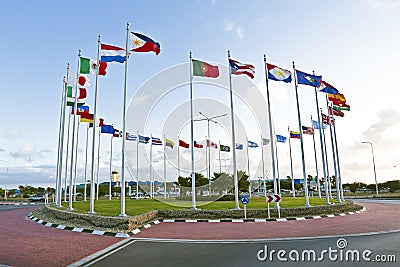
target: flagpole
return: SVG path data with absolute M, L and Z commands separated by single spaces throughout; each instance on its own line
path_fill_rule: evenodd
M 87 169 L 88 153 L 88 138 L 89 128 L 89 124 L 87 125 L 86 138 L 86 148 L 85 152 L 86 150 L 85 157 L 85 174 L 84 191 L 84 200 L 86 203 L 87 199 L 87 195 L 86 197 L 87 191 Z
M 332 198 L 331 191 L 330 181 L 329 166 L 328 158 L 327 153 L 326 141 L 325 134 L 325 129 L 322 129 L 323 133 L 323 139 L 324 153 L 326 165 L 327 177 L 325 186 L 326 188 L 326 194 L 328 194 L 330 198 Z M 322 110 L 321 108 L 321 112 L 322 114 Z
M 71 114 L 69 114 L 68 121 L 68 126 L 67 139 L 66 156 L 65 174 L 64 181 L 64 189 L 65 187 L 64 194 L 64 202 L 67 202 L 66 195 L 67 197 L 67 186 L 68 168 L 68 164 L 69 146 L 70 128 Z
M 150 197 L 152 198 L 154 197 L 153 193 L 152 176 L 152 145 L 153 147 L 152 142 L 152 134 L 150 134 L 150 157 L 149 174 L 150 188 L 149 192 L 150 190 Z
M 180 138 L 179 140 L 179 135 L 178 137 L 178 141 L 177 152 L 177 156 L 178 172 L 178 179 L 181 175 L 180 174 L 180 157 L 179 152 L 180 154 L 179 147 L 180 147 L 179 142 Z
M 321 193 L 320 183 L 319 178 L 318 166 L 317 157 L 316 149 L 315 136 L 313 124 L 312 115 L 311 116 L 311 123 L 313 130 L 313 140 L 314 154 L 315 162 L 316 174 L 317 184 L 318 194 L 319 198 L 322 198 Z
M 294 179 L 293 170 L 292 153 L 291 145 L 290 130 L 288 125 L 289 141 L 289 147 L 290 163 L 291 172 L 292 184 L 292 195 L 294 199 L 295 197 L 295 190 Z
M 136 167 L 136 174 L 137 178 L 136 191 L 136 199 L 138 199 L 139 187 L 139 131 L 137 131 L 137 140 L 136 138 L 137 144 L 137 150 Z
M 192 210 L 196 210 L 196 194 L 195 179 L 194 158 L 194 135 L 193 114 L 193 87 L 192 62 L 192 54 L 191 51 L 189 55 L 190 63 L 190 105 L 191 125 L 191 166 L 192 186 Z
M 97 165 L 96 182 L 96 200 L 98 200 L 99 194 L 99 172 L 100 168 L 99 165 L 100 153 L 101 137 L 101 130 L 99 130 L 98 139 L 99 139 L 97 153 L 98 151 L 97 156 Z
M 329 126 L 330 130 L 330 135 L 331 141 L 332 153 L 334 165 L 335 180 L 336 186 L 337 199 L 339 203 L 343 202 L 341 200 L 339 187 L 338 176 L 336 158 L 335 149 L 333 137 L 332 122 L 333 120 L 334 122 L 333 113 L 332 115 L 330 111 L 332 111 L 332 106 L 329 106 L 328 97 L 326 93 L 326 101 L 328 112 L 328 114 L 330 122 Z M 331 109 L 328 108 L 330 107 Z
M 167 186 L 166 169 L 166 138 L 164 134 L 164 163 L 163 161 L 164 167 L 164 199 L 168 198 L 167 197 Z
M 307 179 L 306 172 L 304 155 L 303 138 L 302 131 L 300 131 L 301 154 L 302 156 L 302 165 L 304 181 L 305 202 L 305 206 L 308 207 L 310 206 L 309 202 L 308 189 Z M 295 83 L 296 102 L 297 104 L 298 121 L 299 129 L 301 129 L 302 128 L 300 110 L 298 97 L 297 82 L 297 78 L 296 76 Z M 294 75 L 296 75 L 295 64 L 293 60 L 293 67 Z
M 75 155 L 74 172 L 73 187 L 74 193 L 73 197 L 73 201 L 76 202 L 76 183 L 77 171 L 78 153 L 79 135 L 80 122 L 78 118 L 77 133 L 77 137 L 75 149 Z M 77 112 L 77 111 L 78 110 L 74 111 Z
M 122 113 L 123 121 L 123 136 L 125 137 L 126 135 L 126 116 L 127 94 L 128 72 L 128 61 L 129 57 L 128 44 L 129 32 L 130 28 L 130 24 L 131 23 L 127 22 L 126 33 L 126 45 L 125 49 L 126 53 L 125 64 L 125 79 L 124 83 L 123 104 L 123 115 Z M 125 217 L 126 216 L 125 209 L 125 153 L 126 143 L 126 139 L 127 138 L 123 138 L 122 143 L 122 147 L 121 168 L 121 212 L 119 216 L 121 217 Z
M 81 50 L 79 50 L 78 53 L 78 64 L 76 81 L 75 90 L 74 110 L 73 123 L 72 145 L 71 152 L 71 163 L 70 167 L 69 190 L 69 205 L 68 210 L 73 210 L 72 200 L 73 187 L 72 189 L 73 177 L 74 156 L 75 139 L 76 129 L 76 122 L 77 104 L 78 84 L 78 80 L 80 72 L 80 66 Z
M 205 168 L 206 172 L 209 183 L 209 192 L 211 192 L 210 189 L 210 176 L 208 174 L 208 161 L 207 150 L 207 146 L 205 146 L 205 151 L 206 149 L 205 154 L 205 161 L 206 159 Z M 207 136 L 206 139 L 207 141 Z
M 113 145 L 113 140 L 114 136 L 112 134 L 110 141 L 110 157 L 109 172 L 110 176 L 109 187 L 109 200 L 113 199 L 112 198 L 111 196 L 112 192 L 112 161 Z
M 246 149 L 247 157 L 247 171 L 249 178 L 250 182 L 251 181 L 250 174 L 250 168 L 249 153 L 249 143 L 248 138 L 246 135 L 247 148 L 246 146 L 247 150 Z
M 92 148 L 91 169 L 90 190 L 90 195 L 89 214 L 93 214 L 95 213 L 94 208 L 95 186 L 94 180 L 95 164 L 95 158 L 96 136 L 96 129 L 98 125 L 97 120 L 97 110 L 98 88 L 98 68 L 96 72 L 95 83 L 94 105 L 93 118 L 93 123 L 92 144 Z M 97 64 L 99 61 L 100 53 L 101 37 L 99 34 L 98 37 L 97 60 Z
M 58 138 L 58 149 L 57 158 L 56 177 L 56 191 L 55 189 L 56 198 L 55 198 L 57 207 L 61 207 L 60 206 L 61 201 L 59 201 L 59 192 L 60 184 L 59 180 L 60 176 L 60 163 L 62 166 L 62 154 L 60 156 L 61 139 L 62 141 L 61 135 L 63 124 L 62 126 L 63 118 L 63 111 L 64 97 L 64 93 L 66 85 L 66 78 L 64 75 L 63 81 L 63 85 L 61 101 L 60 106 L 60 114 Z M 61 152 L 62 153 L 62 149 Z
M 277 189 L 279 195 L 281 192 L 280 176 L 279 169 L 279 164 L 278 149 L 277 144 L 275 145 L 276 155 L 275 153 L 276 157 L 276 165 L 277 181 Z M 290 136 L 289 137 L 290 139 Z
M 220 173 L 222 173 L 221 157 L 221 153 L 220 148 L 218 152 L 219 156 L 219 165 Z M 210 144 L 210 140 L 209 139 L 208 144 Z M 219 142 L 219 148 L 220 146 L 220 140 Z M 209 148 L 210 150 L 210 147 Z
M 343 193 L 342 177 L 341 174 L 340 165 L 338 149 L 337 143 L 336 128 L 336 121 L 333 125 L 334 133 L 335 145 L 336 151 L 337 163 L 339 179 L 340 187 L 341 200 L 344 201 L 345 201 Z
M 232 75 L 230 67 L 229 69 L 229 76 L 230 94 L 231 114 L 232 141 L 233 169 L 234 184 L 235 196 L 235 210 L 240 209 L 239 204 L 239 196 L 238 179 L 237 175 L 236 156 L 235 135 L 234 115 L 233 100 L 232 76 Z M 230 56 L 230 52 L 228 49 L 228 63 L 229 65 Z M 250 173 L 249 175 L 249 180 L 250 178 Z
M 266 197 L 266 189 L 265 174 L 264 157 L 264 151 L 263 146 L 264 146 L 262 134 L 260 134 L 261 140 L 260 144 L 261 144 L 262 160 L 262 175 L 264 190 L 264 197 Z
M 266 85 L 267 101 L 268 109 L 269 129 L 270 134 L 271 150 L 272 165 L 273 177 L 274 189 L 274 193 L 277 194 L 276 172 L 275 165 L 275 159 L 274 142 L 275 138 L 273 138 L 272 118 L 271 113 L 271 109 L 269 92 L 268 79 L 268 75 L 266 55 L 264 53 L 264 63 L 265 71 Z
M 316 103 L 317 110 L 319 130 L 320 139 L 321 151 L 321 155 L 323 168 L 324 176 L 325 189 L 326 199 L 326 203 L 327 205 L 331 204 L 329 200 L 329 197 L 327 185 L 328 185 L 327 180 L 328 182 L 327 173 L 327 166 L 325 161 L 325 157 L 324 153 L 325 153 L 324 147 L 323 134 L 323 126 L 321 122 L 321 117 L 318 98 L 317 92 L 317 88 L 315 87 L 314 86 Z

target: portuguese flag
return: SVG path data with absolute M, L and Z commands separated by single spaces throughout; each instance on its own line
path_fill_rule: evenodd
M 193 76 L 200 76 L 204 77 L 217 78 L 219 75 L 219 70 L 218 66 L 214 66 L 205 62 L 197 60 L 192 60 L 193 64 Z

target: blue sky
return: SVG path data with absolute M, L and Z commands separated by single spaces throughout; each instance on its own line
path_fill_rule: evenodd
M 400 38 L 398 34 L 400 4 L 395 0 L 315 1 L 237 1 L 158 1 L 154 3 L 134 3 L 130 1 L 114 1 L 111 7 L 109 1 L 64 1 L 16 1 L 3 2 L 0 27 L 3 37 L 0 46 L 3 52 L 0 68 L 2 80 L 0 146 L 0 159 L 9 162 L 9 185 L 25 184 L 42 185 L 54 184 L 62 81 L 68 61 L 76 72 L 78 48 L 83 50 L 83 56 L 96 59 L 97 35 L 101 34 L 103 43 L 124 46 L 126 21 L 131 22 L 131 29 L 150 36 L 161 44 L 161 55 L 135 53 L 131 56 L 129 66 L 128 99 L 132 98 L 142 85 L 152 76 L 172 66 L 188 62 L 188 54 L 191 50 L 195 58 L 217 64 L 227 64 L 226 50 L 231 50 L 233 59 L 256 65 L 256 76 L 253 82 L 265 96 L 265 84 L 263 54 L 267 54 L 268 61 L 290 71 L 294 60 L 298 69 L 309 73 L 314 70 L 346 96 L 352 110 L 336 121 L 344 183 L 357 180 L 373 183 L 371 149 L 360 141 L 370 141 L 374 143 L 378 180 L 383 181 L 393 179 L 399 175 L 400 160 L 398 153 L 400 142 L 399 132 L 400 112 L 397 99 L 398 89 L 397 77 L 400 63 Z M 106 121 L 120 127 L 122 111 L 123 65 L 109 64 L 107 76 L 99 78 L 99 113 Z M 276 134 L 287 134 L 288 125 L 295 131 L 298 127 L 293 84 L 283 84 L 270 82 L 272 116 L 274 117 Z M 317 116 L 313 88 L 300 85 L 299 94 L 303 125 L 307 125 L 310 115 Z M 281 176 L 289 175 L 288 146 L 278 144 Z M 108 138 L 103 138 L 101 154 L 101 176 L 107 176 L 109 155 Z M 307 172 L 314 175 L 312 143 L 305 140 Z M 301 176 L 299 145 L 294 142 L 295 176 Z M 113 165 L 120 166 L 120 141 L 116 141 Z M 0 161 L 0 187 L 4 188 L 5 164 Z M 88 104 L 93 107 L 93 86 L 88 91 Z M 219 128 L 213 128 L 214 135 L 226 141 Z M 78 158 L 83 159 L 84 142 L 80 141 Z M 147 134 L 162 137 L 155 129 L 148 129 Z M 199 137 L 205 135 L 204 125 L 198 127 Z M 254 130 L 248 138 L 258 138 L 259 134 Z M 208 108 L 210 114 L 223 110 Z M 201 98 L 207 92 L 197 93 Z M 322 104 L 323 97 L 322 93 L 319 97 Z M 82 141 L 85 131 L 81 131 Z

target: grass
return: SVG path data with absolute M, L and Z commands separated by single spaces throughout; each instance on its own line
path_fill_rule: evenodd
M 142 199 L 136 200 L 126 199 L 125 211 L 128 216 L 133 216 L 149 212 L 153 210 L 171 210 L 188 209 L 192 206 L 190 201 L 186 201 L 166 200 L 169 202 L 165 202 L 155 199 Z M 107 216 L 119 216 L 121 208 L 120 200 L 115 199 L 111 200 L 95 200 L 94 209 L 98 215 Z M 196 203 L 198 208 L 206 210 L 225 210 L 235 208 L 235 201 L 217 201 L 211 202 L 199 201 Z M 304 206 L 305 202 L 305 197 L 299 197 L 294 198 L 290 197 L 284 197 L 279 206 L 283 208 L 295 208 Z M 246 209 L 263 209 L 268 207 L 264 197 L 252 197 Z M 80 201 L 76 202 L 73 202 L 73 206 L 74 212 L 83 213 L 87 213 L 89 210 L 89 201 Z M 325 205 L 325 198 L 310 198 L 310 205 L 315 206 Z M 67 209 L 69 202 L 65 202 L 62 209 Z M 274 206 L 274 202 L 269 205 L 272 209 Z M 239 207 L 243 208 L 242 203 Z M 336 202 L 335 200 L 331 200 L 332 202 Z

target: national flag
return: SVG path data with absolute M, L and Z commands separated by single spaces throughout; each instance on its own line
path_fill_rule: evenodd
M 67 106 L 74 106 L 75 104 L 75 97 L 67 97 Z M 77 102 L 77 106 L 80 106 L 85 105 L 85 99 L 79 99 L 78 97 Z
M 103 118 L 99 118 L 99 125 L 98 126 L 100 127 L 104 125 L 104 119 Z
M 115 129 L 115 134 L 114 132 L 113 137 L 122 137 L 123 132 L 117 129 Z
M 315 129 L 319 130 L 321 127 L 319 125 L 318 121 L 316 121 L 312 120 L 313 129 Z M 326 127 L 326 124 L 322 124 L 322 129 L 326 129 L 327 125 Z
M 255 71 L 255 67 L 253 65 L 249 64 L 244 64 L 232 59 L 229 59 L 231 74 L 237 75 L 244 74 L 248 76 L 252 79 L 254 78 Z
M 312 135 L 314 134 L 314 129 L 311 127 L 302 126 L 302 128 L 303 134 Z
M 294 131 L 290 131 L 290 138 L 299 139 L 300 139 L 300 132 Z
M 215 143 L 209 140 L 207 140 L 207 145 L 208 147 L 212 147 L 216 149 L 218 148 L 218 145 Z
M 172 140 L 168 139 L 165 139 L 165 146 L 170 147 L 172 150 L 175 144 Z
M 230 147 L 229 146 L 221 145 L 220 146 L 220 151 L 226 152 L 230 152 Z
M 137 136 L 129 133 L 127 131 L 126 133 L 126 140 L 129 141 L 136 141 L 137 140 Z
M 194 147 L 199 148 L 203 148 L 203 145 L 199 143 L 198 144 L 195 140 L 194 142 Z
M 90 124 L 94 123 L 94 115 L 92 114 L 86 113 L 83 115 L 81 115 L 80 119 L 80 123 L 81 122 L 92 123 Z
M 270 140 L 266 138 L 262 138 L 262 145 L 268 145 L 270 142 Z
M 256 142 L 250 141 L 248 141 L 248 147 L 251 148 L 257 148 L 259 146 Z
M 99 61 L 98 70 L 98 75 L 104 76 L 106 75 L 107 63 L 108 62 L 103 62 Z
M 276 142 L 281 142 L 285 143 L 287 139 L 285 136 L 280 135 L 276 135 Z
M 331 115 L 342 117 L 344 117 L 344 113 L 340 110 L 337 110 L 330 107 L 328 107 L 329 113 Z
M 291 83 L 292 79 L 291 72 L 287 70 L 281 68 L 271 64 L 267 63 L 268 75 L 268 79 L 269 79 L 277 81 L 282 81 L 286 83 Z
M 132 32 L 130 33 L 131 45 L 131 51 L 138 52 L 154 52 L 157 56 L 160 52 L 160 43 L 156 42 L 150 38 L 142 34 Z
M 80 57 L 80 74 L 93 74 L 97 67 L 97 65 L 95 61 L 88 58 Z
M 158 138 L 154 137 L 152 137 L 152 145 L 162 145 L 162 141 Z
M 139 143 L 141 143 L 145 144 L 149 143 L 150 137 L 143 136 L 139 135 Z
M 333 105 L 333 109 L 338 111 L 342 111 L 342 110 L 346 111 L 350 111 L 350 106 L 346 104 L 343 104 L 346 106 L 341 106 Z
M 186 148 L 189 148 L 189 144 L 181 140 L 179 140 L 179 146 Z
M 340 107 L 344 110 L 348 110 L 347 109 L 350 110 L 351 107 L 349 107 L 351 106 L 345 103 L 337 103 L 339 104 L 332 103 L 335 105 Z M 348 108 L 346 109 L 344 109 L 344 108 Z
M 89 78 L 88 79 L 87 75 L 81 74 L 80 76 L 79 74 L 78 80 L 78 84 L 83 87 L 90 87 L 91 85 Z
M 77 110 L 76 114 L 78 115 L 80 115 L 84 114 L 89 113 L 89 106 L 79 106 L 78 108 L 77 106 Z M 74 108 L 72 105 L 71 110 L 71 114 L 74 114 Z
M 101 55 L 100 62 L 117 62 L 121 63 L 125 62 L 126 58 L 126 53 L 125 49 L 116 46 L 104 44 L 101 44 L 100 57 Z
M 311 86 L 318 87 L 321 85 L 322 77 L 323 76 L 319 76 L 308 74 L 298 70 L 296 70 L 296 72 L 297 80 L 298 84 L 310 85 Z
M 329 125 L 332 125 L 330 124 L 334 123 L 334 119 L 333 118 L 329 118 L 331 117 L 324 114 L 322 114 L 322 123 Z
M 319 87 L 319 92 L 321 92 L 335 95 L 339 93 L 339 91 L 331 85 L 324 81 L 321 81 L 321 85 Z
M 217 78 L 219 75 L 219 70 L 218 66 L 215 66 L 202 61 L 192 59 L 193 67 L 193 76 L 200 76 L 204 77 Z
M 346 99 L 344 95 L 340 93 L 336 94 L 328 94 L 328 100 L 332 101 L 339 100 L 339 102 L 341 102 L 345 103 L 346 101 Z
M 78 88 L 78 99 L 85 99 L 87 96 L 86 89 L 84 88 Z M 68 88 L 67 86 L 67 97 L 73 98 L 71 97 L 73 97 L 73 93 L 74 89 L 73 88 L 69 86 Z
M 108 125 L 104 124 L 101 127 L 101 133 L 114 134 L 115 132 L 115 130 L 113 126 L 112 125 Z
M 236 144 L 236 149 L 239 150 L 243 150 L 243 144 L 237 143 Z

